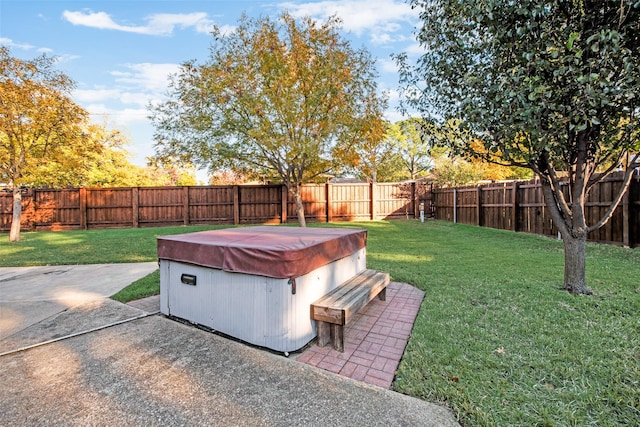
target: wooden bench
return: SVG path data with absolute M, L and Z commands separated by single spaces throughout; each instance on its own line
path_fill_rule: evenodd
M 311 305 L 311 318 L 317 321 L 317 346 L 324 347 L 330 340 L 335 350 L 344 352 L 344 327 L 357 312 L 377 295 L 383 302 L 386 298 L 386 288 L 390 280 L 388 273 L 369 269 L 363 271 L 334 289 Z

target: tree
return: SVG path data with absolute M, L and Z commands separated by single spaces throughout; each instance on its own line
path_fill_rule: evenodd
M 217 26 L 213 31 L 213 40 L 208 61 L 202 64 L 191 61 L 184 63 L 177 75 L 171 76 L 169 100 L 151 107 L 151 118 L 155 126 L 156 156 L 185 160 L 210 169 L 254 170 L 261 175 L 277 177 L 295 198 L 300 225 L 305 226 L 303 205 L 299 189 L 301 184 L 316 177 L 336 171 L 352 156 L 352 147 L 368 139 L 381 138 L 382 107 L 384 103 L 377 91 L 374 61 L 364 49 L 354 50 L 339 34 L 339 19 L 332 18 L 320 25 L 308 17 L 298 21 L 285 12 L 275 21 L 268 18 L 255 20 L 243 16 L 234 32 L 225 34 Z
M 22 181 L 23 185 L 39 187 L 55 188 L 89 186 L 104 186 L 104 184 L 116 181 L 121 172 L 116 172 L 113 166 L 116 160 L 118 167 L 125 168 L 127 164 L 126 155 L 122 148 L 127 142 L 123 135 L 119 131 L 109 129 L 104 125 L 85 123 L 79 136 L 79 140 L 69 140 L 49 154 L 46 162 L 37 162 L 24 170 Z
M 109 128 L 106 123 L 101 125 L 90 123 L 86 125 L 79 141 L 69 141 L 49 156 L 46 162 L 40 162 L 25 170 L 22 181 L 27 186 L 54 188 L 75 187 L 122 187 L 196 185 L 195 168 L 172 165 L 156 164 L 152 162 L 144 168 L 130 163 L 130 155 L 126 148 L 129 142 L 125 135 L 119 130 Z
M 439 126 L 433 125 L 433 130 L 431 134 L 431 149 L 430 153 L 434 160 L 435 166 L 433 172 L 439 185 L 448 186 L 455 186 L 472 184 L 482 180 L 530 179 L 532 174 L 531 169 L 504 165 L 501 161 L 501 152 L 486 149 L 482 141 L 470 132 L 460 129 L 461 123 L 460 119 L 449 119 Z
M 34 168 L 61 154 L 73 144 L 77 147 L 82 145 L 84 126 L 88 113 L 72 101 L 70 94 L 74 84 L 70 78 L 54 68 L 55 59 L 44 55 L 31 60 L 25 61 L 12 57 L 8 48 L 0 46 L 0 181 L 7 182 L 13 191 L 13 214 L 10 232 L 10 241 L 19 241 L 22 208 L 21 185 L 25 184 L 24 180 Z
M 369 182 L 386 182 L 394 180 L 400 171 L 400 160 L 388 136 L 388 131 L 390 127 L 389 123 L 383 122 L 381 127 L 378 131 L 382 132 L 386 129 L 385 138 L 365 138 L 361 144 L 355 144 L 352 149 L 348 166 L 345 171 L 348 175 L 352 173 L 361 179 L 365 179 Z
M 453 145 L 455 150 L 488 159 L 498 153 L 503 164 L 530 168 L 540 178 L 547 208 L 564 241 L 565 255 L 564 288 L 574 294 L 590 294 L 585 275 L 586 240 L 589 232 L 596 230 L 607 222 L 627 190 L 634 168 L 638 166 L 638 124 L 640 81 L 640 3 L 636 0 L 567 0 L 514 2 L 505 0 L 469 0 L 447 1 L 412 0 L 412 7 L 419 9 L 422 23 L 417 37 L 426 52 L 414 67 L 408 65 L 405 54 L 397 57 L 402 69 L 402 83 L 409 93 L 418 94 L 408 103 L 423 112 L 437 111 L 441 118 L 462 118 L 461 127 L 472 132 L 484 145 L 484 154 L 476 151 L 469 145 Z M 618 167 L 625 170 L 623 185 L 605 214 L 593 224 L 586 224 L 585 202 L 589 189 Z
M 433 163 L 430 154 L 431 147 L 433 146 L 433 136 L 436 131 L 434 124 L 419 118 L 414 117 L 396 123 L 391 126 L 388 133 L 388 137 L 392 140 L 395 148 L 410 179 L 415 179 L 432 169 Z
M 154 158 L 147 158 L 147 168 L 140 168 L 144 178 L 135 185 L 156 186 L 192 186 L 197 185 L 196 174 L 196 169 L 191 163 L 167 162 L 162 162 Z
M 433 157 L 434 167 L 432 171 L 435 182 L 438 186 L 445 187 L 455 187 L 474 184 L 483 179 L 484 175 L 483 164 L 475 164 L 464 159 L 458 156 L 451 156 L 446 148 L 436 147 L 431 152 Z
M 250 178 L 246 175 L 237 171 L 226 169 L 220 169 L 213 172 L 209 177 L 209 185 L 220 185 L 220 186 L 244 184 L 250 182 Z

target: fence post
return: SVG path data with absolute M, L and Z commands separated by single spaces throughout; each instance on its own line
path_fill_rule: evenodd
M 189 187 L 187 186 L 183 186 L 183 217 L 184 225 L 186 226 L 190 224 L 190 214 L 189 191 Z
M 375 221 L 376 217 L 375 202 L 375 198 L 374 196 L 376 183 L 375 182 L 371 182 L 369 186 L 369 190 L 370 210 L 370 219 Z
M 326 183 L 326 192 L 325 196 L 326 202 L 326 222 L 332 222 L 333 213 L 332 210 L 332 205 L 331 194 L 332 188 L 330 183 Z
M 286 222 L 287 224 L 288 202 L 288 191 L 287 187 L 283 184 L 281 184 L 281 223 L 285 224 Z
M 418 196 L 416 188 L 416 181 L 412 181 L 411 184 L 411 198 L 412 208 L 411 210 L 413 211 L 414 219 L 418 217 L 420 215 L 419 210 L 419 203 Z
M 453 191 L 453 222 L 454 224 L 457 223 L 457 188 L 454 188 Z
M 133 187 L 131 192 L 132 196 L 132 220 L 133 228 L 138 228 L 139 226 L 139 187 Z
M 234 184 L 233 189 L 233 209 L 234 225 L 238 225 L 240 222 L 240 218 L 239 197 L 239 186 Z
M 434 191 L 434 187 L 433 183 L 429 183 L 431 184 L 428 184 L 428 191 L 426 186 L 424 190 L 425 202 L 425 206 L 427 199 L 429 202 L 428 208 L 429 210 L 429 217 L 435 219 L 436 213 L 435 198 Z M 427 196 L 428 193 L 428 198 Z
M 519 200 L 518 196 L 519 186 L 519 182 L 514 180 L 512 190 L 512 204 L 511 223 L 513 231 L 518 231 L 519 228 L 517 224 L 518 212 L 519 207 L 518 204 Z
M 622 245 L 625 247 L 631 247 L 630 235 L 631 219 L 629 202 L 630 198 L 631 187 L 633 183 L 633 180 L 624 195 L 621 203 L 622 213 Z
M 477 207 L 476 205 L 477 213 L 477 225 L 479 226 L 483 226 L 483 219 L 482 198 L 482 187 L 478 186 L 477 189 Z
M 79 189 L 79 218 L 80 228 L 84 230 L 88 229 L 87 218 L 87 197 L 86 188 L 83 187 Z

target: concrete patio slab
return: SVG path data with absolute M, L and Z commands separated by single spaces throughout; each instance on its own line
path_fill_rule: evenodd
M 104 300 L 135 281 L 158 269 L 157 262 L 145 263 L 53 266 L 33 267 L 0 267 L 0 341 L 5 339 L 29 327 L 66 310 L 90 302 Z
M 283 425 L 326 426 L 396 426 L 459 426 L 446 408 L 347 378 L 168 319 L 160 315 L 153 315 L 108 328 L 0 357 L 0 406 L 0 425 L 20 425 L 24 426 L 55 425 L 137 426 L 224 425 L 278 426 Z M 119 304 L 124 310 L 121 316 L 127 316 L 134 308 Z

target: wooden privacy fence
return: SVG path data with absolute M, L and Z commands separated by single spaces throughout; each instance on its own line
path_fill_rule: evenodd
M 160 226 L 169 225 L 281 223 L 297 222 L 295 203 L 283 185 L 245 186 L 161 187 L 48 189 L 28 189 L 23 192 L 22 229 L 26 231 Z M 301 186 L 306 221 L 321 222 L 419 218 L 419 206 L 423 202 L 426 216 L 455 222 L 556 237 L 557 232 L 546 209 L 539 181 L 531 180 L 453 188 L 436 188 L 422 182 L 359 184 L 315 184 Z M 592 241 L 633 247 L 640 246 L 640 174 L 636 174 L 622 202 L 606 225 L 588 236 Z M 609 176 L 591 190 L 586 205 L 587 224 L 595 223 L 606 210 L 622 184 L 622 174 Z M 12 217 L 12 193 L 0 190 L 0 231 L 9 231 Z
M 295 202 L 284 185 L 240 186 L 160 187 L 48 189 L 28 189 L 23 192 L 23 212 L 21 224 L 23 231 L 161 226 L 168 225 L 278 223 L 297 222 Z M 313 222 L 350 221 L 392 218 L 413 218 L 419 215 L 418 208 L 421 202 L 429 206 L 430 185 L 416 182 L 407 183 L 337 184 L 304 185 L 301 189 L 306 221 Z M 0 231 L 10 230 L 12 215 L 12 193 L 0 191 Z
M 470 187 L 446 188 L 434 188 L 432 194 L 435 218 L 455 222 L 557 237 L 557 231 L 545 206 L 540 182 L 536 180 L 489 184 Z M 613 216 L 605 226 L 589 235 L 589 240 L 604 243 L 634 247 L 640 245 L 640 174 L 636 173 L 622 202 L 615 211 Z M 616 173 L 591 188 L 586 203 L 586 212 L 587 224 L 595 224 L 607 210 L 622 184 L 622 173 Z

